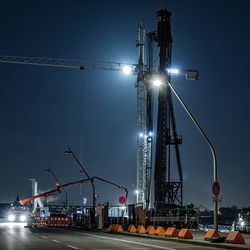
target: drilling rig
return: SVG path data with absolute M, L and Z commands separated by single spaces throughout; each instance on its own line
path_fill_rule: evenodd
M 141 21 L 138 31 L 138 44 L 139 52 L 137 86 L 137 149 L 137 203 L 142 203 L 147 210 L 150 204 L 150 193 L 152 165 L 152 142 L 153 120 L 153 94 L 150 80 L 155 72 L 153 62 L 153 43 L 155 42 L 159 48 L 159 65 L 157 74 L 165 81 L 159 89 L 158 102 L 158 115 L 156 141 L 154 179 L 154 204 L 159 207 L 167 205 L 173 206 L 175 204 L 182 206 L 183 200 L 183 178 L 179 146 L 182 142 L 182 137 L 178 136 L 176 128 L 176 124 L 170 87 L 168 86 L 167 81 L 171 82 L 171 76 L 166 69 L 171 69 L 172 41 L 171 27 L 170 18 L 172 13 L 165 9 L 157 11 L 157 17 L 159 18 L 157 31 L 151 32 L 147 34 L 147 72 L 143 71 L 144 59 L 145 29 Z M 171 146 L 175 147 L 176 162 L 179 175 L 179 181 L 171 181 L 171 157 L 170 159 Z

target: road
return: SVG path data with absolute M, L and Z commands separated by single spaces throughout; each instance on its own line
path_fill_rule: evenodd
M 42 249 L 106 249 L 104 250 L 113 249 L 117 249 L 121 250 L 130 249 L 167 249 L 171 250 L 178 249 L 212 250 L 219 248 L 214 248 L 187 244 L 174 242 L 155 240 L 123 235 L 119 235 L 107 233 L 87 231 L 65 228 L 25 228 L 23 223 L 0 223 L 0 249 Z

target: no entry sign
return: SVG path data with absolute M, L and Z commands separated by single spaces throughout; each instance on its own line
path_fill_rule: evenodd
M 124 196 L 120 196 L 118 200 L 120 204 L 125 204 L 126 202 L 126 197 Z
M 213 183 L 212 187 L 212 191 L 215 196 L 217 196 L 220 192 L 220 186 L 219 181 L 218 183 L 217 181 Z

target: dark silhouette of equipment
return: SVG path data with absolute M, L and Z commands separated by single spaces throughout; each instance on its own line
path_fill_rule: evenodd
M 171 77 L 167 70 L 171 68 L 172 42 L 173 42 L 171 31 L 171 22 L 170 24 L 171 14 L 167 9 L 157 11 L 157 17 L 159 18 L 157 32 L 150 36 L 152 40 L 152 36 L 160 49 L 159 55 L 160 59 L 159 72 L 162 77 L 163 83 L 159 90 L 158 103 L 158 115 L 157 130 L 155 164 L 154 178 L 155 190 L 155 206 L 159 207 L 164 204 L 172 205 L 175 204 L 182 206 L 183 200 L 183 178 L 179 146 L 182 142 L 182 137 L 178 136 L 176 128 L 176 124 L 170 87 L 168 86 L 167 81 L 171 82 Z M 175 150 L 176 160 L 179 177 L 179 181 L 171 181 L 171 160 L 170 156 L 171 150 L 171 146 L 173 146 Z

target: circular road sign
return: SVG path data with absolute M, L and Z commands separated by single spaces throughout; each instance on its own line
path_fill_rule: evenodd
M 219 182 L 215 181 L 212 186 L 212 191 L 215 196 L 217 196 L 220 192 L 220 186 Z
M 125 204 L 126 202 L 126 197 L 124 196 L 120 196 L 118 200 L 120 204 Z

